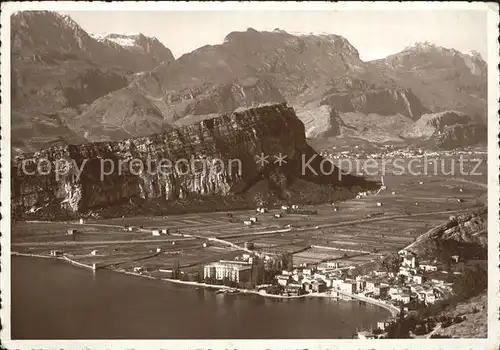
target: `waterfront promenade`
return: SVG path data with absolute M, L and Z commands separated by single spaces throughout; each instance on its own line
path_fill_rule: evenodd
M 379 306 L 386 309 L 391 312 L 392 316 L 396 316 L 399 314 L 400 310 L 395 306 L 391 304 L 387 303 L 383 301 L 368 297 L 361 294 L 354 294 L 342 292 L 338 291 L 340 292 L 338 293 L 352 298 Z

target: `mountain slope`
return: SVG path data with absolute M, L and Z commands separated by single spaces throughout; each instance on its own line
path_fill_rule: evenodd
M 156 41 L 154 46 L 148 43 L 152 40 L 142 37 L 138 38 L 145 47 L 144 51 L 130 50 L 114 43 L 95 40 L 70 18 L 53 12 L 43 11 L 25 11 L 16 13 L 11 17 L 12 39 L 11 44 L 12 74 L 12 108 L 13 143 L 17 146 L 15 151 L 19 149 L 35 149 L 55 143 L 66 143 L 84 139 L 73 129 L 72 122 L 73 118 L 84 110 L 86 105 L 100 97 L 128 85 L 134 72 L 152 69 L 161 62 L 167 62 L 174 59 L 170 51 Z M 30 136 L 35 130 L 44 131 L 34 143 Z
M 363 139 L 369 142 L 412 142 L 412 133 L 402 136 L 424 114 L 456 111 L 471 116 L 471 133 L 460 123 L 449 127 L 439 144 L 450 149 L 463 142 L 482 142 L 486 120 L 486 64 L 478 54 L 463 54 L 455 50 L 438 47 L 427 43 L 415 45 L 387 58 L 370 62 L 360 60 L 358 51 L 342 36 L 322 33 L 288 33 L 282 30 L 258 31 L 250 28 L 245 31 L 229 33 L 221 44 L 203 46 L 174 60 L 169 50 L 155 39 L 138 34 L 121 34 L 89 35 L 68 17 L 48 12 L 24 12 L 13 17 L 13 91 L 15 110 L 26 117 L 18 118 L 21 131 L 28 127 L 23 121 L 31 119 L 43 124 L 45 113 L 55 115 L 72 134 L 62 135 L 67 141 L 86 134 L 89 140 L 115 140 L 125 137 L 145 135 L 166 127 L 187 125 L 218 114 L 269 103 L 289 102 L 306 125 L 306 133 L 312 137 L 337 137 Z M 30 146 L 16 139 L 21 148 Z M 58 128 L 51 134 L 64 131 Z M 336 117 L 329 117 L 334 109 Z
M 487 85 L 486 81 L 487 73 L 486 62 L 477 54 L 464 54 L 455 50 L 436 46 L 428 43 L 417 43 L 413 46 L 409 47 L 397 54 L 391 55 L 384 59 L 369 62 L 370 66 L 381 71 L 385 75 L 394 79 L 401 86 L 412 89 L 422 102 L 426 106 L 433 112 L 438 112 L 448 110 L 457 110 L 473 116 L 479 116 L 485 120 L 487 103 L 486 95 Z

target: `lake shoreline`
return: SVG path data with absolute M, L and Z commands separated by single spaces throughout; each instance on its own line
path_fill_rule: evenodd
M 215 293 L 208 291 L 225 290 L 223 289 L 234 290 L 235 288 L 224 286 L 219 286 L 204 284 L 199 284 L 194 282 L 174 280 L 167 278 L 155 277 L 127 271 L 123 271 L 106 268 L 102 268 L 104 270 L 121 273 L 115 275 L 127 275 L 145 278 L 151 280 L 156 280 L 166 282 L 171 285 L 191 287 L 196 287 L 194 288 L 182 288 L 178 291 L 188 299 L 192 298 L 194 292 L 198 299 L 202 295 L 209 300 L 218 300 L 216 310 L 222 310 L 218 312 L 225 312 L 226 308 L 231 306 L 235 302 L 242 303 L 246 303 L 250 302 L 257 305 L 269 305 L 264 308 L 268 310 L 285 308 L 285 314 L 294 313 L 305 308 L 305 310 L 311 310 L 311 312 L 322 305 L 312 301 L 314 299 L 318 300 L 323 299 L 335 299 L 340 301 L 340 303 L 334 302 L 332 305 L 334 314 L 337 312 L 342 312 L 343 317 L 351 319 L 344 325 L 339 324 L 334 328 L 339 330 L 343 335 L 337 334 L 343 338 L 347 337 L 350 338 L 350 334 L 354 334 L 358 327 L 364 328 L 369 327 L 376 327 L 377 322 L 385 320 L 391 316 L 389 312 L 381 307 L 374 308 L 371 304 L 352 299 L 352 301 L 356 301 L 356 303 L 349 303 L 341 298 L 332 298 L 325 293 L 317 294 L 307 294 L 299 296 L 282 296 L 260 293 L 257 291 L 245 290 L 241 290 L 237 293 L 230 293 L 215 297 Z M 75 271 L 79 270 L 83 272 L 77 273 L 82 276 L 87 275 L 84 270 L 90 270 L 94 272 L 88 275 L 92 275 L 97 276 L 100 280 L 99 274 L 95 274 L 95 271 L 87 267 L 75 265 L 69 261 L 71 259 L 65 259 L 62 257 L 55 257 L 44 255 L 12 252 L 11 256 L 24 257 L 39 258 L 40 263 L 35 262 L 35 266 L 44 266 L 51 263 L 47 260 L 54 260 L 65 261 L 67 264 L 60 264 L 56 263 L 55 268 L 60 269 L 56 266 L 70 266 L 79 267 L 79 269 L 75 269 Z M 280 304 L 282 303 L 261 304 L 265 299 L 270 301 L 274 300 L 278 301 L 295 300 L 303 299 L 301 300 L 309 299 L 311 301 L 307 303 L 290 303 Z M 142 281 L 141 283 L 140 280 L 136 282 L 126 282 L 127 286 L 131 283 L 137 286 L 138 290 L 141 290 Z M 161 302 L 163 297 L 161 294 L 151 299 L 153 303 Z M 102 281 L 107 281 L 109 278 L 114 279 L 111 274 L 103 273 Z M 33 261 L 28 259 L 18 259 L 26 261 L 21 265 L 30 266 Z M 255 298 L 251 297 L 247 299 L 251 295 L 261 296 L 263 298 Z M 207 306 L 209 309 L 212 302 L 208 302 Z M 112 290 L 116 289 L 114 285 L 108 290 Z M 149 291 L 151 287 L 147 287 L 144 291 Z M 179 330 L 177 334 L 183 334 L 183 331 Z M 50 276 L 57 276 L 60 274 L 50 274 Z M 311 334 L 315 334 L 316 331 L 311 330 Z M 196 314 L 200 311 L 190 311 Z M 224 321 L 220 321 L 217 317 L 217 322 L 226 322 Z M 150 317 L 155 317 L 154 312 Z M 259 314 L 260 314 L 267 311 L 260 311 Z M 320 333 L 316 335 L 322 337 L 321 333 Z M 45 259 L 47 263 L 41 261 Z M 208 292 L 203 293 L 204 289 Z M 328 319 L 333 316 L 327 316 Z M 18 277 L 23 275 L 17 274 Z M 94 281 L 97 277 L 93 277 Z M 110 316 L 108 317 L 112 318 L 115 316 Z M 53 279 L 57 277 L 50 277 Z M 313 303 L 308 306 L 310 302 Z M 354 306 L 347 306 L 350 304 Z M 283 305 L 281 307 L 276 305 Z M 260 309 L 262 306 L 258 306 Z M 307 335 L 305 338 L 309 338 Z M 202 294 L 196 293 L 201 292 Z M 255 335 L 250 336 L 254 337 Z
M 168 278 L 160 278 L 130 271 L 126 271 L 121 269 L 103 268 L 105 270 L 138 277 L 161 281 L 171 283 L 195 287 L 199 287 L 207 289 L 224 290 L 230 291 L 234 290 L 238 291 L 238 294 L 250 294 L 277 299 L 297 299 L 310 297 L 315 298 L 325 298 L 338 299 L 338 297 L 331 296 L 326 293 L 317 293 L 305 294 L 297 296 L 288 296 L 263 293 L 258 291 L 240 288 L 236 288 L 222 285 L 215 285 L 191 281 L 184 281 Z M 69 263 L 74 266 L 95 271 L 92 266 L 81 263 L 64 256 L 60 257 L 55 257 L 37 254 L 15 252 L 11 252 L 12 256 L 37 258 L 41 258 L 64 261 Z
M 393 318 L 396 314 L 391 309 L 376 303 L 373 303 L 368 300 L 363 300 L 353 297 L 346 299 L 336 296 L 332 296 L 327 293 L 311 293 L 295 296 L 289 296 L 264 293 L 254 290 L 250 290 L 241 288 L 237 288 L 221 285 L 215 285 L 191 281 L 184 281 L 168 278 L 160 278 L 134 272 L 117 269 L 107 268 L 106 266 L 105 270 L 122 274 L 127 275 L 175 284 L 188 286 L 206 289 L 212 289 L 218 291 L 222 290 L 233 291 L 237 291 L 239 295 L 257 295 L 265 298 L 287 300 L 298 299 L 317 298 L 334 299 L 348 301 L 355 301 L 368 303 L 379 308 L 389 312 Z M 92 266 L 80 263 L 65 256 L 61 257 L 55 257 L 36 254 L 14 252 L 10 252 L 12 256 L 40 258 L 64 261 L 74 266 L 95 271 Z M 388 318 L 387 316 L 384 320 Z

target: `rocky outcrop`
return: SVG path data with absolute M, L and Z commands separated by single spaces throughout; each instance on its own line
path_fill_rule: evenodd
M 485 207 L 473 212 L 450 217 L 449 221 L 430 230 L 418 238 L 414 243 L 405 249 L 421 255 L 430 255 L 443 254 L 445 249 L 448 255 L 459 254 L 463 259 L 478 258 L 484 258 L 487 253 L 487 208 Z
M 331 174 L 318 176 L 306 168 L 303 172 L 302 160 L 316 159 L 310 164 L 317 169 L 320 158 L 306 143 L 303 126 L 292 109 L 283 104 L 260 107 L 225 115 L 163 133 L 116 142 L 104 142 L 58 147 L 16 157 L 13 162 L 12 205 L 14 214 L 22 217 L 35 212 L 37 216 L 61 213 L 65 215 L 80 212 L 84 213 L 95 208 L 112 207 L 134 199 L 171 201 L 215 196 L 222 197 L 244 193 L 254 184 L 264 179 L 279 187 L 284 181 L 289 183 L 296 179 L 333 186 L 370 186 L 365 180 L 352 176 L 338 177 L 338 168 L 332 168 Z M 280 167 L 273 162 L 273 154 L 286 157 L 286 166 Z M 271 157 L 261 164 L 255 160 L 262 153 Z M 61 168 L 65 166 L 63 171 L 55 172 L 55 163 Z M 53 168 L 44 170 L 43 166 Z
M 384 76 L 394 77 L 397 84 L 401 87 L 411 89 L 414 93 L 430 111 L 435 112 L 450 110 L 456 110 L 473 116 L 478 115 L 486 121 L 487 93 L 487 64 L 478 53 L 462 53 L 457 50 L 441 47 L 426 42 L 424 43 L 417 43 L 396 54 L 368 63 L 368 68 L 371 72 L 373 67 Z
M 443 149 L 452 149 L 470 146 L 482 143 L 486 143 L 487 139 L 487 126 L 481 123 L 470 123 L 468 124 L 458 124 L 446 127 L 437 137 L 437 145 Z
M 326 138 L 336 136 L 340 134 L 343 123 L 339 116 L 338 111 L 332 107 L 327 105 L 323 105 L 316 108 L 308 108 L 297 112 L 297 115 L 304 124 L 307 138 Z
M 467 114 L 455 111 L 446 111 L 444 112 L 427 114 L 423 115 L 420 119 L 410 126 L 405 129 L 400 135 L 406 139 L 422 139 L 424 140 L 433 139 L 438 147 L 445 149 L 452 149 L 460 147 L 465 147 L 477 144 L 482 142 L 486 142 L 487 136 L 487 127 L 481 122 L 480 118 L 474 118 Z
M 335 108 L 340 112 L 352 112 L 373 113 L 381 115 L 393 115 L 400 114 L 408 117 L 414 120 L 418 119 L 426 110 L 422 105 L 418 98 L 408 89 L 382 89 L 380 90 L 371 90 L 359 92 L 337 93 L 331 94 L 323 98 L 320 103 L 322 105 L 329 105 Z

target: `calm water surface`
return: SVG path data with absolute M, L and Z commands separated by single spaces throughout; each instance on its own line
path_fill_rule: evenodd
M 154 339 L 265 338 L 350 338 L 357 327 L 369 328 L 379 320 L 389 317 L 389 311 L 364 303 L 315 298 L 292 300 L 276 300 L 254 295 L 218 295 L 211 291 L 126 275 L 110 271 L 99 271 L 95 274 L 87 270 L 74 267 L 64 262 L 37 258 L 12 257 L 12 339 L 61 339 L 118 338 L 131 339 L 150 338 Z

